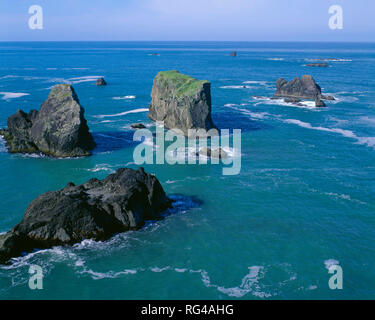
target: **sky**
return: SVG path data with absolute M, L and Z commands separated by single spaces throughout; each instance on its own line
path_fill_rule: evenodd
M 0 0 L 0 41 L 331 41 L 374 41 L 375 31 L 375 0 L 369 0 L 104 0 Z M 333 5 L 340 5 L 343 10 L 343 29 L 329 29 L 329 8 Z M 31 5 L 39 5 L 43 10 L 43 29 L 29 29 L 30 9 Z

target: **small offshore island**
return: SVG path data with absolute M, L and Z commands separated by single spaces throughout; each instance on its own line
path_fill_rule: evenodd
M 200 81 L 187 75 L 182 74 L 177 71 L 173 70 L 158 73 L 153 82 L 153 86 L 151 96 L 152 100 L 149 109 L 149 119 L 156 121 L 164 121 L 165 128 L 172 129 L 180 129 L 187 137 L 189 129 L 203 129 L 206 131 L 216 128 L 211 117 L 211 85 L 209 81 L 205 80 Z
M 142 167 L 136 171 L 128 168 L 121 168 L 103 180 L 92 179 L 81 185 L 76 186 L 71 181 L 63 189 L 42 194 L 28 205 L 22 221 L 5 234 L 0 235 L 0 263 L 6 263 L 12 258 L 31 251 L 61 245 L 71 245 L 86 239 L 105 240 L 118 233 L 141 228 L 147 220 L 155 220 L 163 218 L 163 212 L 172 207 L 172 200 L 168 198 L 156 177 L 146 173 Z M 47 99 L 42 105 L 40 111 L 32 110 L 27 114 L 20 110 L 8 118 L 8 128 L 0 131 L 6 140 L 10 153 L 41 153 L 55 157 L 68 157 L 87 156 L 96 145 L 84 117 L 84 111 L 72 86 L 64 83 L 53 87 Z M 152 91 L 149 118 L 156 121 L 161 120 L 165 122 L 167 128 L 180 129 L 186 136 L 189 129 L 200 129 L 209 130 L 215 128 L 211 116 L 211 101 L 210 82 L 198 80 L 174 70 L 158 73 L 155 79 Z M 200 153 L 213 157 L 226 158 L 226 153 L 220 149 L 211 150 L 207 148 Z M 133 129 L 144 128 L 143 124 L 132 124 Z M 100 78 L 98 85 L 105 85 Z
M 84 110 L 81 106 L 78 98 L 72 86 L 67 84 L 59 84 L 52 88 L 47 99 L 41 106 L 40 111 L 32 110 L 27 114 L 21 110 L 8 118 L 8 128 L 0 131 L 0 135 L 4 136 L 10 153 L 40 153 L 55 157 L 78 157 L 90 155 L 90 152 L 96 145 L 87 125 L 87 122 L 84 116 Z

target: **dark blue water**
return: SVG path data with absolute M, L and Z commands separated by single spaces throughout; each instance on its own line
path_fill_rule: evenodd
M 16 260 L 12 266 L 0 267 L 0 299 L 34 298 L 211 299 L 319 299 L 346 299 L 375 298 L 375 44 L 286 43 L 149 42 L 83 42 L 57 43 L 0 43 L 0 127 L 5 127 L 8 116 L 20 108 L 26 111 L 39 108 L 52 86 L 58 83 L 72 83 L 86 112 L 86 117 L 98 145 L 92 157 L 81 159 L 53 159 L 35 156 L 9 155 L 1 142 L 0 163 L 0 232 L 5 232 L 21 220 L 28 203 L 41 193 L 63 187 L 69 180 L 79 184 L 93 177 L 102 178 L 122 166 L 134 168 L 131 123 L 142 122 L 152 127 L 145 111 L 149 105 L 153 78 L 159 71 L 173 69 L 212 82 L 213 118 L 219 128 L 242 129 L 241 174 L 234 176 L 223 176 L 221 165 L 145 165 L 146 171 L 156 174 L 169 195 L 183 194 L 180 212 L 139 231 L 122 234 L 105 243 L 86 241 L 71 248 L 56 248 L 32 254 Z M 272 96 L 277 78 L 283 77 L 289 80 L 304 74 L 312 74 L 325 93 L 335 95 L 336 101 L 326 103 L 328 108 L 318 109 L 307 102 L 300 108 L 277 101 L 253 99 L 253 95 Z M 28 288 L 28 269 L 33 263 L 42 266 L 45 274 L 43 290 L 35 291 Z M 330 264 L 340 264 L 344 275 L 344 290 L 330 290 L 328 283 L 330 275 L 327 268 Z M 304 65 L 314 59 L 331 59 L 329 68 L 309 68 Z M 98 76 L 104 76 L 108 83 L 107 87 L 95 87 L 94 82 Z M 238 50 L 238 58 L 227 56 L 233 50 Z M 155 51 L 161 56 L 151 56 Z

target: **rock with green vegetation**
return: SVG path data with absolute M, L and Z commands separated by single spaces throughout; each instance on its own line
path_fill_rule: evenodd
M 180 129 L 187 137 L 189 129 L 203 129 L 207 131 L 211 129 L 215 129 L 211 116 L 211 101 L 210 82 L 205 80 L 200 81 L 187 75 L 182 74 L 177 71 L 165 71 L 158 73 L 154 80 L 151 96 L 152 100 L 149 109 L 149 118 L 155 121 L 163 121 L 166 128 L 171 129 Z
M 77 157 L 90 155 L 90 151 L 95 147 L 95 143 L 87 125 L 86 119 L 84 117 L 84 110 L 80 105 L 78 98 L 72 86 L 67 84 L 61 84 L 53 87 L 47 99 L 41 106 L 40 111 L 32 110 L 27 114 L 21 110 L 19 110 L 8 118 L 8 128 L 0 131 L 7 143 L 8 148 L 11 153 L 41 153 L 56 157 Z

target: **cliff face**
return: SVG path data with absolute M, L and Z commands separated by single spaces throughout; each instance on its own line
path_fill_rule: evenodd
M 30 203 L 21 222 L 8 232 L 0 236 L 0 263 L 6 263 L 10 258 L 18 256 L 23 252 L 29 252 L 36 248 L 41 249 L 59 245 L 69 245 L 80 242 L 84 239 L 105 240 L 117 233 L 137 229 L 144 225 L 146 220 L 153 220 L 162 218 L 162 212 L 171 207 L 171 201 L 166 195 L 159 181 L 153 176 L 144 172 L 142 167 L 136 171 L 128 168 L 122 168 L 102 180 L 92 179 L 81 185 L 76 186 L 71 182 L 63 189 L 42 194 Z
M 181 74 L 177 71 L 167 71 L 163 72 L 159 72 L 154 81 L 151 95 L 152 99 L 149 109 L 149 118 L 155 121 L 164 121 L 165 128 L 172 129 L 181 129 L 187 137 L 188 129 L 202 129 L 209 130 L 215 127 L 212 121 L 211 114 L 211 103 L 210 82 L 204 80 L 200 81 L 189 76 Z
M 10 152 L 15 153 L 42 153 L 57 157 L 73 157 L 89 155 L 91 150 L 95 147 L 95 143 L 87 125 L 86 119 L 84 117 L 84 110 L 80 105 L 78 98 L 72 86 L 65 84 L 53 86 L 47 100 L 42 105 L 39 111 L 33 110 L 28 114 L 20 110 L 15 114 L 8 118 L 8 129 L 1 132 L 4 136 L 7 142 Z
M 288 82 L 282 78 L 278 79 L 276 85 L 276 91 L 275 96 L 284 97 L 307 99 L 315 100 L 316 98 L 320 99 L 322 98 L 320 86 L 317 84 L 311 75 L 305 75 L 301 77 L 303 78 L 298 78 L 298 77 L 293 80 Z

